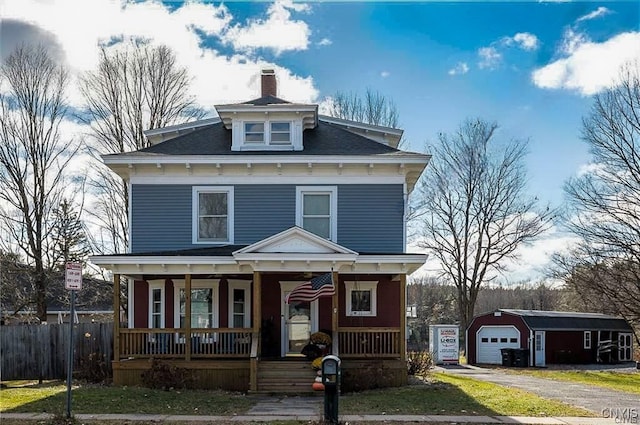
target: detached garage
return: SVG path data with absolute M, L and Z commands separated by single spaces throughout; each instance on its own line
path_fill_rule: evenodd
M 631 326 L 623 319 L 603 314 L 528 310 L 502 309 L 475 317 L 466 331 L 467 359 L 470 364 L 502 364 L 501 349 L 527 349 L 528 365 L 543 366 L 554 363 L 607 363 L 631 361 L 633 350 L 633 338 Z

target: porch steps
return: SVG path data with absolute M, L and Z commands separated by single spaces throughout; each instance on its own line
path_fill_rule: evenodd
M 311 364 L 310 360 L 297 359 L 293 360 L 267 360 L 258 362 L 257 389 L 257 393 L 297 394 L 302 394 L 309 395 L 317 393 L 311 388 L 317 373 L 311 368 Z

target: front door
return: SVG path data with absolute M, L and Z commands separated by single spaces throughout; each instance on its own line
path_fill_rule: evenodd
M 281 301 L 282 305 L 281 332 L 282 341 L 281 354 L 283 357 L 288 356 L 302 356 L 302 350 L 309 342 L 310 335 L 318 330 L 317 301 L 311 302 L 302 302 L 296 301 L 289 304 L 285 303 L 285 297 L 289 293 L 298 285 L 303 283 L 302 280 L 297 282 L 280 282 L 281 286 Z
M 534 339 L 535 351 L 535 366 L 542 367 L 546 366 L 545 355 L 545 331 L 535 331 Z

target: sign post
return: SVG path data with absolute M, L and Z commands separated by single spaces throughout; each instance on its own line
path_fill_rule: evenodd
M 73 322 L 75 315 L 75 300 L 76 290 L 82 289 L 82 265 L 79 263 L 66 263 L 65 268 L 65 288 L 71 291 L 70 296 L 69 332 L 69 343 L 67 367 L 67 404 L 66 417 L 71 419 L 71 394 L 73 362 Z

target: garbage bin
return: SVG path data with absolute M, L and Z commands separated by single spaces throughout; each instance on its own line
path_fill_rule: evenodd
M 514 349 L 514 356 L 513 365 L 517 367 L 527 367 L 529 364 L 529 350 L 527 349 Z
M 511 367 L 514 365 L 514 349 L 508 348 L 503 348 L 499 351 L 501 351 L 502 362 L 502 366 Z

